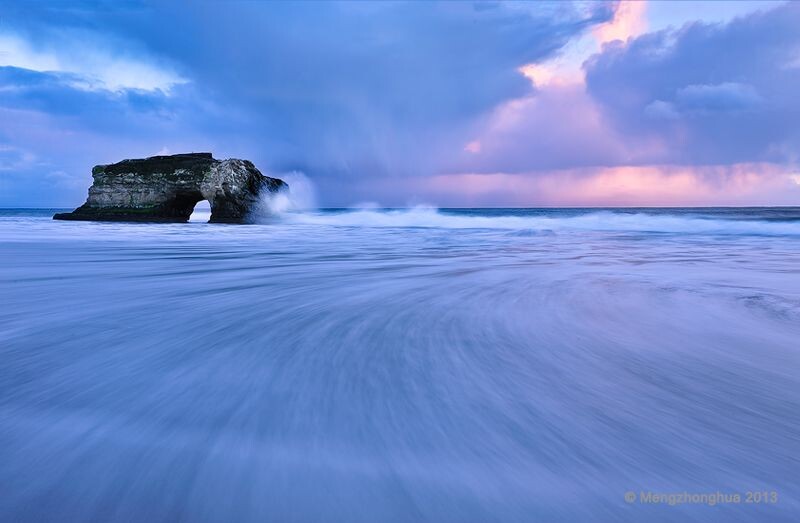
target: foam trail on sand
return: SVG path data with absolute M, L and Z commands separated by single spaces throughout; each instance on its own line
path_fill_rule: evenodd
M 800 512 L 797 447 L 800 430 L 800 209 L 414 209 L 297 210 L 307 188 L 300 177 L 281 212 L 252 225 L 53 221 L 52 210 L 0 210 L 0 521 L 185 521 L 209 523 L 280 521 L 415 522 L 653 522 L 761 521 L 795 523 Z M 627 490 L 662 493 L 777 492 L 777 504 L 627 504 L 622 496 Z

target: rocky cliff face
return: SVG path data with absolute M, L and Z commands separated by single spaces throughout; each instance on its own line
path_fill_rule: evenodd
M 95 166 L 92 171 L 93 181 L 86 203 L 72 212 L 55 214 L 54 219 L 79 220 L 184 222 L 188 220 L 196 203 L 208 199 L 211 209 L 211 222 L 245 223 L 258 204 L 262 191 L 277 192 L 288 187 L 282 180 L 264 176 L 250 161 L 235 159 L 221 161 L 213 158 L 211 153 L 192 153 L 127 160 L 112 164 Z

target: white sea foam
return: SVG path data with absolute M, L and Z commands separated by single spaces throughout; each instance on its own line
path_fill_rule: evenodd
M 780 222 L 759 220 L 715 219 L 696 216 L 656 215 L 644 213 L 623 213 L 607 211 L 589 212 L 575 216 L 541 216 L 504 214 L 492 215 L 469 214 L 441 210 L 428 206 L 418 206 L 410 209 L 395 209 L 360 208 L 335 212 L 309 212 L 285 214 L 281 217 L 286 223 L 354 227 L 413 227 L 461 229 L 497 229 L 543 231 L 603 231 L 708 234 L 800 235 L 800 221 Z
M 262 204 L 256 212 L 254 217 L 255 221 L 267 221 L 276 215 L 300 212 L 316 209 L 316 190 L 312 181 L 301 172 L 294 171 L 275 176 L 288 183 L 288 189 L 273 193 L 264 193 L 262 197 Z
M 257 223 L 274 224 L 279 221 L 286 224 L 346 227 L 419 228 L 468 229 L 490 229 L 524 231 L 531 234 L 564 231 L 588 231 L 744 235 L 800 235 L 800 220 L 772 221 L 732 213 L 729 217 L 712 210 L 692 212 L 685 209 L 678 213 L 667 211 L 637 212 L 621 210 L 566 210 L 562 209 L 530 211 L 522 210 L 442 210 L 430 205 L 417 205 L 408 208 L 388 209 L 375 202 L 363 202 L 346 209 L 330 210 L 318 210 L 316 189 L 312 181 L 299 171 L 277 175 L 288 183 L 289 190 L 264 195 L 261 205 L 252 218 Z

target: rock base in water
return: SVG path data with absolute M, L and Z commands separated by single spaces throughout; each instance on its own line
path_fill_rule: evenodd
M 70 220 L 172 222 L 187 222 L 198 201 L 208 200 L 211 208 L 210 222 L 246 223 L 258 205 L 263 191 L 276 192 L 288 187 L 282 180 L 264 176 L 250 161 L 237 159 L 215 160 L 210 153 L 191 153 L 126 160 L 113 164 L 95 166 L 92 171 L 93 181 L 86 203 L 71 213 L 57 213 L 53 219 Z

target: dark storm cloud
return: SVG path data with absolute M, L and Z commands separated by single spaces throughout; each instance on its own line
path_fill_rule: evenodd
M 229 103 L 253 114 L 242 137 L 263 149 L 265 161 L 278 170 L 301 169 L 319 176 L 354 177 L 424 171 L 439 164 L 443 155 L 460 150 L 475 117 L 530 88 L 515 68 L 550 55 L 583 29 L 609 15 L 603 8 L 584 13 L 567 4 L 541 7 L 452 3 L 357 3 L 303 2 L 270 4 L 244 3 L 230 7 L 217 4 L 200 4 L 187 13 L 173 7 L 159 9 L 157 19 L 166 23 L 118 26 L 117 30 L 145 34 L 150 45 L 181 63 L 195 81 Z
M 156 3 L 59 2 L 48 4 L 19 4 L 5 10 L 1 30 L 9 30 L 44 53 L 72 37 L 100 49 L 167 67 L 187 82 L 161 90 L 116 89 L 112 93 L 79 85 L 81 79 L 65 72 L 5 70 L 1 81 L 9 88 L 0 99 L 6 109 L 36 111 L 48 115 L 51 122 L 106 133 L 112 128 L 120 143 L 141 140 L 140 150 L 163 145 L 172 150 L 195 142 L 195 148 L 214 146 L 219 155 L 245 155 L 273 172 L 299 168 L 337 190 L 338 203 L 347 203 L 347 180 L 386 175 L 426 174 L 460 151 L 479 118 L 504 101 L 525 94 L 531 87 L 516 70 L 521 65 L 550 56 L 570 39 L 613 14 L 608 4 L 524 4 L 299 2 L 295 3 Z M 13 146 L 47 155 L 34 144 L 14 142 Z

